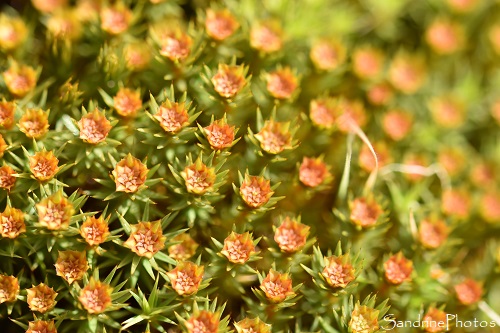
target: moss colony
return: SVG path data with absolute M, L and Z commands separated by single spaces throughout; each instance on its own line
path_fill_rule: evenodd
M 330 333 L 415 332 L 499 332 L 500 320 L 500 192 L 499 188 L 500 138 L 500 2 L 493 0 L 137 0 L 34 0 L 2 2 L 0 21 L 0 331 L 7 333 L 187 332 L 191 333 L 324 332 Z

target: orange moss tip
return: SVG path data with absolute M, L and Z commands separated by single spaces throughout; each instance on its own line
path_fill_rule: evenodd
M 425 219 L 420 223 L 419 230 L 419 239 L 421 244 L 426 248 L 431 249 L 435 249 L 439 247 L 447 240 L 449 232 L 449 228 L 443 220 L 435 219 Z
M 206 193 L 212 190 L 216 179 L 216 176 L 214 168 L 210 168 L 203 163 L 199 157 L 195 163 L 185 167 L 185 169 L 179 174 L 184 178 L 187 191 L 194 194 L 201 195 Z
M 376 225 L 383 213 L 382 207 L 372 198 L 365 198 L 361 197 L 349 202 L 349 206 L 351 211 L 350 216 L 350 220 L 356 225 L 360 226 L 364 228 L 370 227 Z
M 419 57 L 419 56 L 400 53 L 393 59 L 389 69 L 389 80 L 393 86 L 395 88 L 405 94 L 412 94 L 419 90 L 423 85 L 426 79 L 427 71 L 423 58 Z
M 339 130 L 344 133 L 347 133 L 352 131 L 354 125 L 361 127 L 365 125 L 367 121 L 367 117 L 365 109 L 361 101 L 357 100 L 353 100 L 342 98 L 339 101 L 338 107 L 334 111 L 338 112 L 336 120 L 336 124 Z
M 63 7 L 67 6 L 68 2 L 68 0 L 31 0 L 33 6 L 41 12 L 46 13 L 51 13 Z
M 49 311 L 54 307 L 56 303 L 55 298 L 57 297 L 58 293 L 53 290 L 53 289 L 42 283 L 37 286 L 33 286 L 32 288 L 27 289 L 27 302 L 29 307 L 31 311 L 37 311 L 43 314 Z
M 101 27 L 102 30 L 112 35 L 117 35 L 122 33 L 126 31 L 129 27 L 131 23 L 132 17 L 132 11 L 128 8 L 122 3 L 115 4 L 117 5 L 102 8 L 100 13 Z
M 239 24 L 233 15 L 228 9 L 218 10 L 208 9 L 206 13 L 205 29 L 208 35 L 212 38 L 218 41 L 222 41 L 230 37 L 239 28 Z
M 78 125 L 80 132 L 80 138 L 85 142 L 92 144 L 97 144 L 104 141 L 108 135 L 112 127 L 110 122 L 105 116 L 97 107 L 93 112 L 84 115 L 78 123 Z
M 444 214 L 455 217 L 460 219 L 464 219 L 468 217 L 470 213 L 471 205 L 471 199 L 468 192 L 464 190 L 451 189 L 443 192 L 441 204 L 441 208 Z
M 366 144 L 361 147 L 359 155 L 359 166 L 367 172 L 372 172 L 377 168 L 377 164 L 373 155 L 369 147 Z M 391 151 L 389 147 L 382 141 L 373 143 L 373 147 L 375 151 L 377 158 L 378 163 L 378 167 L 381 168 L 388 164 L 392 161 Z
M 202 332 L 205 333 L 217 333 L 219 328 L 220 319 L 219 318 L 219 314 L 203 310 L 197 313 L 193 314 L 185 323 L 188 333 L 198 333 Z
M 261 283 L 260 287 L 270 301 L 274 303 L 279 303 L 284 301 L 287 297 L 291 297 L 296 295 L 292 287 L 292 281 L 288 274 L 282 274 L 272 269 L 271 269 L 268 274 Z
M 457 298 L 461 304 L 465 305 L 469 305 L 474 304 L 480 301 L 482 297 L 483 293 L 483 289 L 482 285 L 478 282 L 472 279 L 468 278 L 461 283 L 454 286 L 455 293 Z
M 348 254 L 344 255 L 338 256 L 325 257 L 325 262 L 326 264 L 322 272 L 322 275 L 330 286 L 334 288 L 344 288 L 355 279 L 355 270 L 351 264 L 349 255 Z
M 310 57 L 315 67 L 321 70 L 328 71 L 334 70 L 344 63 L 346 55 L 346 51 L 345 46 L 338 41 L 332 40 L 321 40 L 316 42 L 315 42 L 311 49 L 310 53 Z
M 38 180 L 42 182 L 50 180 L 56 175 L 59 170 L 58 163 L 59 161 L 52 151 L 39 151 L 29 158 L 29 163 L 30 169 L 34 177 Z
M 142 108 L 142 102 L 141 95 L 139 90 L 134 91 L 134 90 L 127 88 L 120 88 L 119 90 L 113 99 L 114 103 L 114 107 L 117 112 L 120 116 L 127 117 L 132 117 L 136 116 L 138 111 Z
M 236 329 L 237 333 L 271 333 L 271 329 L 272 329 L 271 325 L 264 322 L 258 317 L 251 319 L 247 317 L 240 321 L 234 324 L 234 325 Z
M 149 170 L 147 168 L 140 160 L 134 157 L 130 154 L 117 163 L 112 173 L 116 186 L 116 192 L 134 193 L 138 192 L 142 188 L 146 186 L 145 184 Z
M 191 37 L 187 33 L 179 31 L 175 31 L 177 32 L 170 33 L 165 36 L 161 37 L 161 42 L 160 54 L 165 57 L 173 61 L 181 61 L 185 59 L 190 55 L 193 42 Z
M 290 253 L 296 252 L 302 249 L 306 243 L 310 231 L 310 227 L 303 224 L 287 216 L 282 222 L 280 226 L 275 230 L 274 239 L 282 251 Z
M 423 317 L 422 326 L 426 332 L 433 333 L 442 332 L 446 331 L 447 318 L 447 314 L 443 311 L 433 307 L 431 307 Z
M 285 67 L 276 70 L 267 74 L 266 80 L 267 82 L 267 89 L 270 95 L 277 99 L 290 99 L 296 91 L 299 86 L 299 80 L 290 67 Z
M 216 150 L 220 150 L 231 147 L 233 144 L 235 136 L 235 126 L 231 126 L 226 123 L 225 119 L 222 119 L 213 121 L 209 126 L 202 128 L 210 145 L 212 149 Z
M 186 107 L 184 103 L 176 103 L 166 102 L 161 105 L 156 115 L 154 115 L 154 118 L 157 119 L 161 127 L 168 133 L 176 133 L 189 124 L 189 116 Z
M 463 47 L 464 41 L 464 32 L 462 26 L 455 22 L 453 22 L 447 19 L 438 18 L 428 27 L 425 36 L 427 42 L 434 52 L 444 55 L 454 53 Z
M 56 274 L 71 284 L 75 281 L 81 280 L 89 268 L 85 251 L 81 252 L 68 250 L 69 251 L 59 251 L 58 256 L 55 266 L 56 270 Z
M 482 193 L 479 203 L 479 210 L 482 217 L 487 221 L 491 223 L 496 223 L 500 222 L 500 192 L 491 190 L 483 194 Z
M 175 269 L 167 273 L 167 277 L 168 276 L 173 289 L 181 296 L 188 296 L 194 294 L 198 291 L 203 278 L 204 270 L 204 266 L 199 266 L 189 261 L 179 262 Z
M 49 126 L 48 117 L 48 113 L 40 109 L 28 109 L 25 113 L 19 120 L 18 126 L 21 132 L 22 132 L 29 138 L 38 139 L 42 137 L 48 132 Z
M 13 175 L 17 173 L 10 167 L 11 166 L 5 165 L 1 167 L 0 168 L 0 188 L 2 188 L 8 191 L 10 191 L 15 185 L 17 178 Z
M 258 208 L 264 206 L 270 199 L 274 192 L 271 190 L 270 181 L 262 177 L 256 176 L 245 175 L 245 179 L 241 185 L 240 190 L 240 194 L 242 198 L 249 207 L 254 208 Z
M 331 175 L 326 164 L 325 164 L 321 158 L 312 158 L 304 157 L 302 162 L 299 168 L 299 181 L 306 186 L 313 188 L 325 183 L 329 177 L 331 179 Z
M 400 141 L 407 137 L 413 126 L 413 118 L 411 114 L 407 112 L 400 110 L 389 110 L 383 117 L 382 123 L 384 131 L 388 137 L 395 141 Z
M 16 301 L 18 295 L 20 290 L 19 282 L 17 278 L 13 276 L 1 275 L 0 273 L 0 304 L 7 302 L 12 302 Z
M 21 98 L 25 96 L 35 88 L 37 79 L 37 75 L 36 71 L 32 67 L 24 65 L 20 65 L 14 62 L 3 74 L 4 80 L 8 90 L 13 96 L 17 98 Z
M 63 40 L 69 41 L 73 41 L 77 39 L 81 36 L 82 32 L 82 28 L 81 23 L 78 19 L 78 13 L 74 10 L 64 9 L 58 11 L 49 17 L 47 24 L 47 28 L 50 33 L 56 38 Z
M 148 258 L 152 258 L 157 253 L 165 247 L 165 242 L 166 238 L 163 234 L 161 222 L 160 220 L 153 222 L 140 222 L 135 225 L 132 225 L 132 232 L 124 245 L 130 249 L 139 256 L 142 256 Z
M 108 225 L 107 220 L 106 221 L 102 215 L 98 218 L 93 216 L 91 217 L 87 217 L 85 221 L 80 228 L 80 234 L 84 239 L 90 246 L 96 246 L 101 244 L 106 241 L 110 234 Z
M 363 305 L 356 304 L 354 309 L 351 314 L 351 318 L 349 322 L 349 327 L 352 333 L 373 333 L 379 330 L 378 318 L 379 314 L 379 310 L 374 309 L 370 307 Z
M 0 101 L 0 127 L 6 129 L 11 129 L 14 124 L 15 108 L 15 104 L 12 102 Z
M 27 34 L 27 28 L 25 23 L 21 18 L 9 16 L 4 14 L 0 14 L 0 49 L 7 51 L 15 50 L 18 47 L 26 40 Z
M 40 201 L 36 206 L 40 224 L 50 230 L 65 230 L 69 227 L 71 218 L 75 212 L 73 205 L 69 200 L 64 197 L 62 191 L 58 191 L 52 195 Z
M 352 57 L 353 63 L 353 70 L 356 75 L 361 78 L 368 79 L 372 79 L 378 77 L 382 71 L 384 63 L 384 54 L 379 50 L 375 48 L 367 46 L 365 46 L 355 50 Z
M 105 312 L 112 304 L 111 294 L 112 292 L 112 287 L 108 284 L 98 281 L 97 281 L 92 277 L 87 285 L 82 289 L 80 293 L 79 300 L 82 305 L 87 312 L 91 314 L 97 314 Z
M 240 66 L 223 64 L 219 64 L 218 72 L 212 77 L 211 81 L 213 85 L 216 92 L 222 97 L 227 98 L 231 98 L 237 95 L 247 83 L 245 77 L 245 70 L 244 66 Z
M 380 82 L 373 85 L 369 87 L 367 94 L 368 101 L 372 104 L 377 106 L 381 106 L 389 104 L 393 100 L 394 94 L 392 87 L 388 83 L 384 82 Z
M 150 48 L 148 44 L 143 42 L 139 42 L 135 43 L 131 43 L 126 46 L 124 50 L 124 55 L 126 63 L 127 68 L 133 71 L 139 71 L 143 70 L 147 68 L 151 61 L 151 52 Z
M 391 256 L 384 264 L 385 277 L 387 281 L 393 284 L 398 285 L 406 281 L 410 281 L 413 270 L 413 265 L 412 261 L 408 259 L 404 256 L 402 252 L 398 252 L 397 254 Z
M 57 333 L 56 324 L 55 326 L 54 320 L 49 321 L 37 320 L 38 321 L 29 322 L 28 331 L 27 329 L 26 333 Z
M 243 264 L 249 260 L 252 254 L 256 253 L 255 247 L 253 241 L 251 234 L 247 232 L 240 234 L 233 232 L 224 240 L 224 245 L 221 253 L 231 262 L 237 264 Z
M 292 136 L 290 132 L 290 123 L 278 122 L 271 120 L 267 120 L 262 128 L 259 133 L 255 134 L 255 137 L 260 143 L 261 148 L 266 152 L 270 154 L 278 154 L 282 152 L 287 149 L 292 149 Z
M 4 210 L 0 215 L 0 235 L 4 238 L 14 239 L 18 237 L 23 233 L 26 232 L 26 227 L 25 223 L 24 214 L 21 210 L 8 206 Z
M 195 254 L 198 247 L 199 246 L 188 233 L 183 233 L 171 239 L 172 242 L 180 242 L 179 244 L 175 244 L 168 247 L 167 251 L 168 251 L 170 257 L 178 261 L 182 261 L 186 260 L 190 258 Z
M 269 53 L 276 52 L 282 49 L 283 45 L 283 32 L 279 23 L 275 21 L 269 21 L 265 22 L 260 22 L 252 26 L 250 33 L 250 43 L 251 47 L 265 53 Z
M 431 114 L 435 122 L 442 127 L 447 128 L 456 128 L 464 124 L 465 120 L 465 108 L 463 104 L 456 98 L 452 96 L 440 96 L 434 98 L 429 101 L 428 106 L 431 112 Z

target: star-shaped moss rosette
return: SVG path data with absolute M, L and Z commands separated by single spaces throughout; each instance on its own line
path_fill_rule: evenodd
M 196 131 L 195 134 L 200 142 L 199 146 L 209 151 L 212 150 L 221 155 L 226 156 L 230 155 L 230 149 L 242 138 L 235 138 L 236 135 L 239 129 L 227 122 L 226 114 L 221 119 L 215 120 L 213 114 L 209 126 L 203 127 L 199 124 L 198 125 L 199 129 L 202 134 L 202 137 Z
M 334 178 L 334 177 L 330 171 L 331 167 L 324 160 L 324 155 L 320 155 L 319 157 L 303 157 L 302 161 L 297 163 L 297 182 L 308 191 L 309 195 L 312 195 L 317 192 L 325 191 L 331 188 L 331 184 Z
M 201 113 L 201 111 L 196 111 L 192 101 L 188 100 L 185 92 L 180 98 L 176 99 L 173 85 L 168 89 L 164 89 L 156 98 L 152 95 L 150 95 L 149 111 L 146 111 L 146 115 L 150 118 L 151 122 L 145 124 L 146 126 L 137 129 L 147 137 L 143 142 L 148 145 L 151 145 L 154 150 L 167 148 L 166 156 L 171 162 L 176 154 L 174 147 L 187 142 L 187 137 L 197 130 L 196 126 L 188 126 L 195 121 Z
M 128 281 L 120 279 L 121 274 L 116 275 L 117 267 L 114 267 L 104 279 L 100 279 L 100 272 L 97 267 L 89 278 L 86 274 L 83 278 L 83 288 L 79 283 L 74 283 L 69 291 L 77 307 L 73 312 L 74 318 L 78 321 L 79 327 L 85 327 L 89 331 L 105 331 L 107 326 L 109 328 L 119 329 L 121 320 L 124 320 L 124 313 L 118 316 L 116 311 L 127 307 L 126 301 L 132 296 L 129 289 L 122 290 Z M 56 320 L 63 318 L 64 314 L 57 314 Z M 54 311 L 58 310 L 57 307 Z
M 160 220 L 149 222 L 149 207 L 143 213 L 142 218 L 136 223 L 131 223 L 123 216 L 127 214 L 118 214 L 118 219 L 127 237 L 126 241 L 119 239 L 112 240 L 113 242 L 129 250 L 125 253 L 117 267 L 119 268 L 130 265 L 130 273 L 133 274 L 139 269 L 147 274 L 154 280 L 156 275 L 154 271 L 160 272 L 165 275 L 165 270 L 159 263 L 166 263 L 174 266 L 177 262 L 169 256 L 166 251 L 168 246 L 172 244 L 171 240 L 180 234 L 186 231 L 186 229 L 174 230 L 170 232 L 165 232 L 177 215 L 176 213 L 172 213 L 165 216 Z
M 186 311 L 182 314 L 175 312 L 176 319 L 183 331 L 187 333 L 198 333 L 200 330 L 207 333 L 228 333 L 232 331 L 228 328 L 230 317 L 228 316 L 221 318 L 221 316 L 226 306 L 226 304 L 219 306 L 217 304 L 217 297 L 211 301 L 207 299 L 194 302 L 191 311 Z
M 244 176 L 238 171 L 238 176 L 240 184 L 239 189 L 233 182 L 233 189 L 236 195 L 242 200 L 238 202 L 237 209 L 243 213 L 246 212 L 253 215 L 249 219 L 254 219 L 262 215 L 266 212 L 274 208 L 274 207 L 278 201 L 283 199 L 285 196 L 277 197 L 273 196 L 275 190 L 281 183 L 277 183 L 271 186 L 271 181 L 265 176 L 267 172 L 265 167 L 258 176 L 250 175 L 247 169 Z
M 136 201 L 145 202 L 152 201 L 157 199 L 164 198 L 164 195 L 156 192 L 151 187 L 161 182 L 162 178 L 151 178 L 159 168 L 160 164 L 156 165 L 150 169 L 147 168 L 147 159 L 142 161 L 135 157 L 130 152 L 119 161 L 116 161 L 110 154 L 109 157 L 114 170 L 108 171 L 109 179 L 94 178 L 94 181 L 102 185 L 99 191 L 91 190 L 87 192 L 91 197 L 105 201 L 114 200 L 121 198 L 127 198 L 131 201 L 127 203 L 121 202 L 125 205 L 129 205 Z
M 368 295 L 361 303 L 358 299 L 355 303 L 353 295 L 349 297 L 344 297 L 340 306 L 340 308 L 334 308 L 332 317 L 319 319 L 320 325 L 323 329 L 327 330 L 334 327 L 342 331 L 356 333 L 372 333 L 379 332 L 382 327 L 386 327 L 387 322 L 384 319 L 390 307 L 388 304 L 389 300 L 388 299 L 377 305 L 376 304 L 377 295 Z
M 287 160 L 283 155 L 287 152 L 296 149 L 298 146 L 298 142 L 295 136 L 298 129 L 298 124 L 292 126 L 290 122 L 283 122 L 277 121 L 276 110 L 276 107 L 272 111 L 269 119 L 264 121 L 260 109 L 257 109 L 256 126 L 257 131 L 255 134 L 249 126 L 247 136 L 244 138 L 257 147 L 256 154 L 259 156 L 268 156 L 271 162 L 279 162 Z
M 166 273 L 160 272 L 167 282 L 166 289 L 178 299 L 191 298 L 196 301 L 205 300 L 206 298 L 206 294 L 214 288 L 207 289 L 210 285 L 212 278 L 207 278 L 207 274 L 205 272 L 205 266 L 201 264 L 201 257 L 199 256 L 194 262 L 190 261 L 180 261 L 167 272 Z

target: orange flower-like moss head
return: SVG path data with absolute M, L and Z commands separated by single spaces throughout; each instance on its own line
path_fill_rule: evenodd
M 240 234 L 233 232 L 224 240 L 224 245 L 221 252 L 230 262 L 238 264 L 243 264 L 249 260 L 252 254 L 256 253 L 255 248 L 251 234 L 247 232 Z
M 218 313 L 211 312 L 203 310 L 197 313 L 196 313 L 189 318 L 186 322 L 186 327 L 189 333 L 217 333 L 218 331 L 220 321 Z
M 246 318 L 234 324 L 234 325 L 236 329 L 237 333 L 271 333 L 271 325 L 267 324 L 262 321 L 261 321 L 259 317 L 257 317 L 252 319 Z
M 148 258 L 152 258 L 157 253 L 165 247 L 165 242 L 166 238 L 163 234 L 161 222 L 160 220 L 153 222 L 140 222 L 135 225 L 132 225 L 132 232 L 124 245 L 130 249 L 139 256 L 143 256 Z
M 14 125 L 15 108 L 15 104 L 12 102 L 0 101 L 0 128 L 9 129 Z
M 224 64 L 220 64 L 217 73 L 212 77 L 211 81 L 213 85 L 216 92 L 222 97 L 227 98 L 231 98 L 237 95 L 246 84 L 245 73 L 245 66 L 230 65 Z
M 249 207 L 254 208 L 258 208 L 264 206 L 269 200 L 274 193 L 271 189 L 270 185 L 270 181 L 262 177 L 256 176 L 245 175 L 245 179 L 241 185 L 240 190 L 240 194 L 242 198 Z
M 260 287 L 264 292 L 266 296 L 271 302 L 275 303 L 279 303 L 284 301 L 288 297 L 294 296 L 296 295 L 292 287 L 292 281 L 287 273 L 283 274 L 271 269 L 266 277 L 262 281 Z
M 41 182 L 50 180 L 56 175 L 59 170 L 58 163 L 59 161 L 52 151 L 39 151 L 29 158 L 29 163 L 30 169 L 34 177 Z
M 199 266 L 189 261 L 179 262 L 175 269 L 167 273 L 167 277 L 168 276 L 173 289 L 181 296 L 188 296 L 193 294 L 197 292 L 201 284 L 204 272 L 204 266 Z
M 80 138 L 85 142 L 92 144 L 96 144 L 104 141 L 108 135 L 112 127 L 110 122 L 105 116 L 97 107 L 93 112 L 91 112 L 82 117 L 78 124 L 80 132 Z
M 290 67 L 285 67 L 276 70 L 268 74 L 266 78 L 267 84 L 267 89 L 270 95 L 277 99 L 282 99 L 282 100 L 291 98 L 297 89 L 299 85 L 299 80 Z
M 489 222 L 493 223 L 500 222 L 500 192 L 490 190 L 482 195 L 480 199 L 479 205 L 481 214 L 484 219 Z
M 20 65 L 16 63 L 13 63 L 8 70 L 3 73 L 4 80 L 8 90 L 14 97 L 21 98 L 25 96 L 35 88 L 37 79 L 37 73 L 32 67 L 24 65 Z
M 214 168 L 211 168 L 205 165 L 199 157 L 196 162 L 186 167 L 180 174 L 184 178 L 187 191 L 191 193 L 201 195 L 206 193 L 212 190 L 216 179 L 216 176 Z
M 462 219 L 469 217 L 471 206 L 471 201 L 470 194 L 464 190 L 458 189 L 451 189 L 443 192 L 442 199 L 442 203 L 441 207 L 443 212 L 447 215 Z
M 56 11 L 56 10 L 66 6 L 68 2 L 68 0 L 31 0 L 33 6 L 41 12 L 46 13 L 50 13 Z
M 27 30 L 26 25 L 21 18 L 8 16 L 9 15 L 0 14 L 0 49 L 7 51 L 15 50 L 16 48 L 24 42 L 27 36 Z
M 57 12 L 50 16 L 47 22 L 47 30 L 56 38 L 63 40 L 69 41 L 73 41 L 77 39 L 81 36 L 82 31 L 82 27 L 77 15 L 79 14 L 73 10 L 62 10 Z
M 39 224 L 51 230 L 66 230 L 69 226 L 71 218 L 75 212 L 73 205 L 69 200 L 64 197 L 62 191 L 59 191 L 54 194 L 40 201 L 36 206 L 39 218 Z
M 12 302 L 16 301 L 20 288 L 18 279 L 14 276 L 0 275 L 0 304 L 7 302 Z
M 413 123 L 413 118 L 410 113 L 405 112 L 401 110 L 391 110 L 386 113 L 383 118 L 383 128 L 388 137 L 395 141 L 399 141 L 405 138 L 411 130 Z
M 286 149 L 292 149 L 292 135 L 290 132 L 290 123 L 279 122 L 272 120 L 267 120 L 262 128 L 259 133 L 256 134 L 255 137 L 260 143 L 261 148 L 266 152 L 270 154 L 278 154 L 282 152 Z
M 413 265 L 412 261 L 408 259 L 404 256 L 402 252 L 398 252 L 397 254 L 393 255 L 384 263 L 385 277 L 387 281 L 393 284 L 398 285 L 406 281 L 411 280 L 411 275 L 413 271 Z
M 167 101 L 160 106 L 157 113 L 154 116 L 158 121 L 161 127 L 168 133 L 175 133 L 179 132 L 182 128 L 189 124 L 189 116 L 186 107 L 185 103 L 174 103 Z
M 482 285 L 478 282 L 472 279 L 468 278 L 461 283 L 454 286 L 457 298 L 461 304 L 466 305 L 470 305 L 478 302 L 481 300 L 483 293 L 483 289 Z
M 110 285 L 96 280 L 92 276 L 89 282 L 80 292 L 79 300 L 82 305 L 88 313 L 93 314 L 97 314 L 102 313 L 108 309 L 112 305 L 112 301 L 111 294 L 113 289 Z
M 328 71 L 334 70 L 344 63 L 346 54 L 346 50 L 344 46 L 338 41 L 320 40 L 313 45 L 310 52 L 310 57 L 315 67 L 321 70 Z
M 130 193 L 134 193 L 140 190 L 141 188 L 146 186 L 145 184 L 149 170 L 147 168 L 140 160 L 134 157 L 130 153 L 118 163 L 117 163 L 112 173 L 116 186 L 116 191 Z
M 423 85 L 427 76 L 424 60 L 419 57 L 401 53 L 394 58 L 389 69 L 389 79 L 394 88 L 406 94 L 412 94 L 419 90 Z
M 371 79 L 379 76 L 383 68 L 384 61 L 384 57 L 383 53 L 379 50 L 372 47 L 362 47 L 354 51 L 353 58 L 353 70 L 356 75 L 362 78 Z
M 434 51 L 439 54 L 450 54 L 455 52 L 459 50 L 463 46 L 464 34 L 462 27 L 458 24 L 450 21 L 446 19 L 437 19 L 427 29 L 425 37 L 427 42 Z
M 338 111 L 339 103 L 338 99 L 330 98 L 318 98 L 320 99 L 315 99 L 310 102 L 310 109 L 309 107 L 310 118 L 314 125 L 320 128 L 330 129 L 335 125 L 338 115 L 341 111 Z
M 18 125 L 20 131 L 24 133 L 28 138 L 38 139 L 44 136 L 47 132 L 49 128 L 48 113 L 40 109 L 28 109 L 25 113 L 20 119 Z
M 235 31 L 239 28 L 239 23 L 231 13 L 228 9 L 220 10 L 216 10 L 208 9 L 206 13 L 205 29 L 208 35 L 212 38 L 218 41 L 224 40 L 233 35 Z
M 349 254 L 346 255 L 325 257 L 325 266 L 322 272 L 322 275 L 330 286 L 334 288 L 344 288 L 355 279 L 355 271 L 350 261 Z
M 443 220 L 435 219 L 425 219 L 421 221 L 419 228 L 419 239 L 422 245 L 426 248 L 431 249 L 435 249 L 442 245 L 447 239 L 449 231 L 448 227 Z
M 374 309 L 365 305 L 356 304 L 354 309 L 351 314 L 351 318 L 349 322 L 349 327 L 353 333 L 373 333 L 379 330 L 378 318 L 379 314 L 379 310 Z
M 226 123 L 226 121 L 223 117 L 222 119 L 213 121 L 208 127 L 202 128 L 212 149 L 216 150 L 220 150 L 231 147 L 233 143 L 235 136 L 235 127 L 230 125 Z
M 326 164 L 325 164 L 321 158 L 312 158 L 304 157 L 299 169 L 299 179 L 305 186 L 312 187 L 316 187 L 324 183 L 331 175 Z
M 424 316 L 422 322 L 422 326 L 425 331 L 431 333 L 443 332 L 446 331 L 447 323 L 447 315 L 444 311 L 431 307 Z
M 0 188 L 7 189 L 5 190 L 10 191 L 15 185 L 17 178 L 13 175 L 17 173 L 10 167 L 11 166 L 5 165 L 1 167 L 0 168 Z
M 445 128 L 455 128 L 460 126 L 464 123 L 465 119 L 465 108 L 463 104 L 456 97 L 452 96 L 440 96 L 434 98 L 429 101 L 428 106 L 431 112 L 432 117 L 436 123 Z
M 48 321 L 38 320 L 33 322 L 29 322 L 28 331 L 27 329 L 26 333 L 57 333 L 56 324 L 55 326 L 54 320 Z
M 374 157 L 368 145 L 363 145 L 360 150 L 359 155 L 359 166 L 364 170 L 368 172 L 372 172 L 376 169 L 377 165 Z M 378 167 L 381 168 L 386 165 L 390 163 L 391 159 L 391 151 L 387 145 L 382 141 L 373 143 L 373 148 L 375 151 L 377 157 Z
M 365 109 L 361 101 L 357 100 L 352 100 L 341 98 L 339 101 L 338 108 L 334 109 L 339 113 L 336 122 L 337 127 L 341 132 L 346 133 L 351 132 L 354 125 L 361 127 L 365 125 L 367 121 L 367 117 Z
M 251 47 L 265 53 L 270 53 L 278 51 L 282 48 L 283 44 L 283 32 L 278 22 L 274 21 L 269 21 L 267 22 L 262 22 L 255 24 L 252 28 L 250 32 L 250 43 Z
M 58 294 L 53 289 L 42 283 L 37 286 L 33 286 L 32 288 L 27 289 L 27 302 L 29 307 L 31 311 L 37 311 L 43 314 L 49 311 L 54 307 L 56 303 L 55 299 Z
M 190 55 L 193 42 L 191 37 L 186 33 L 179 30 L 168 34 L 161 38 L 161 45 L 160 54 L 165 57 L 173 61 L 181 61 L 185 59 Z
M 134 117 L 141 108 L 142 106 L 142 101 L 140 91 L 136 90 L 137 91 L 127 88 L 121 88 L 113 99 L 114 103 L 114 107 L 118 114 L 124 117 Z
M 26 232 L 26 227 L 24 219 L 24 213 L 19 209 L 7 206 L 4 211 L 0 215 L 0 236 L 7 238 L 14 239 L 18 237 L 22 233 Z
M 148 44 L 143 42 L 137 42 L 135 43 L 131 43 L 126 46 L 124 50 L 124 55 L 126 63 L 127 68 L 133 71 L 141 71 L 147 68 L 150 63 L 151 59 L 151 51 Z
M 100 15 L 101 23 L 101 29 L 112 35 L 117 35 L 122 33 L 126 31 L 129 27 L 131 23 L 132 18 L 132 14 L 131 10 L 121 3 L 117 4 L 117 5 L 109 7 L 104 7 L 101 11 Z
M 168 247 L 168 252 L 170 257 L 176 260 L 181 261 L 186 260 L 193 256 L 198 248 L 198 244 L 194 240 L 188 233 L 184 233 L 175 237 L 170 241 L 175 242 L 180 242 L 179 244 L 175 244 Z
M 382 207 L 373 199 L 365 198 L 361 197 L 355 199 L 351 202 L 349 204 L 351 210 L 350 217 L 351 221 L 356 225 L 366 228 L 376 225 L 376 224 L 383 213 Z
M 67 251 L 59 251 L 58 258 L 55 265 L 57 275 L 61 277 L 71 284 L 75 281 L 81 280 L 89 268 L 86 255 L 86 252 L 73 251 L 69 250 Z
M 378 106 L 386 105 L 394 98 L 394 93 L 392 87 L 386 82 L 379 82 L 369 87 L 367 94 L 368 101 L 372 104 Z
M 275 231 L 274 239 L 278 245 L 280 249 L 284 252 L 292 253 L 301 250 L 304 246 L 306 242 L 310 231 L 310 227 L 303 224 L 287 216 L 282 222 L 281 224 Z
M 90 246 L 96 246 L 106 241 L 110 234 L 108 225 L 107 220 L 106 221 L 102 215 L 98 218 L 94 216 L 86 218 L 85 222 L 81 225 L 80 230 L 81 235 Z

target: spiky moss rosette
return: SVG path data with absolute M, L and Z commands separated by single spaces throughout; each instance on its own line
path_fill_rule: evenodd
M 500 179 L 498 172 L 500 161 L 500 2 L 493 0 L 363 1 L 343 0 L 72 0 L 2 1 L 0 17 L 0 319 L 1 332 L 59 333 L 166 332 L 212 333 L 287 332 L 368 333 L 381 331 L 408 332 L 498 332 L 500 324 Z

